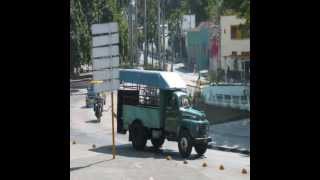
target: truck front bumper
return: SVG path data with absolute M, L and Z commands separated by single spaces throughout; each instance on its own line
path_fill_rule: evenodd
M 210 137 L 206 137 L 208 138 L 193 138 L 193 143 L 203 143 L 204 142 L 205 143 L 213 141 L 212 140 L 212 138 Z

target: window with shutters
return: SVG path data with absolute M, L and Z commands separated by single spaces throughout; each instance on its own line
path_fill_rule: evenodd
M 250 38 L 249 31 L 249 30 L 248 26 L 242 25 L 232 25 L 231 28 L 231 39 L 235 40 L 246 39 Z

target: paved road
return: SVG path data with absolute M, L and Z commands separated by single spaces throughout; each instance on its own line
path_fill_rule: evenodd
M 110 110 L 106 107 L 102 118 L 101 123 L 97 123 L 92 109 L 85 108 L 85 96 L 86 90 L 81 90 L 74 92 L 70 95 L 70 137 L 71 141 L 75 140 L 76 144 L 70 143 L 70 179 L 83 180 L 93 179 L 97 180 L 102 179 L 153 180 L 165 179 L 169 180 L 184 179 L 182 180 L 193 179 L 201 180 L 212 179 L 250 179 L 250 175 L 241 173 L 242 168 L 246 168 L 249 174 L 250 173 L 250 157 L 240 154 L 209 149 L 204 157 L 198 157 L 193 149 L 192 155 L 187 164 L 183 164 L 183 160 L 180 157 L 176 143 L 166 141 L 161 150 L 155 152 L 151 147 L 151 143 L 148 142 L 147 147 L 143 152 L 135 151 L 128 140 L 128 134 L 124 135 L 120 134 L 116 134 L 117 154 L 116 159 L 112 161 L 111 146 L 112 142 L 111 129 L 111 119 Z M 221 163 L 224 166 L 225 170 L 218 170 Z M 164 158 L 169 155 L 173 158 L 169 161 Z M 202 166 L 205 161 L 208 166 L 203 168 Z M 92 144 L 96 144 L 96 148 L 92 150 Z M 107 102 L 110 102 L 110 96 L 107 96 Z
M 212 145 L 214 146 L 241 151 L 249 151 L 250 153 L 250 119 L 244 119 L 242 120 L 235 121 L 219 124 L 217 124 L 211 125 L 210 129 L 213 139 Z

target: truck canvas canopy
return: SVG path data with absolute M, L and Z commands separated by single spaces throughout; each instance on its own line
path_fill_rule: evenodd
M 119 74 L 119 78 L 121 82 L 125 82 L 129 83 L 140 84 L 152 87 L 155 87 L 164 90 L 184 89 L 186 88 L 186 84 L 178 74 L 173 72 L 154 71 L 146 70 L 126 69 L 120 69 Z

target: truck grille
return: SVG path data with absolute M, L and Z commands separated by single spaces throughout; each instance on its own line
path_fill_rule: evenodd
M 204 136 L 206 136 L 208 132 L 207 131 L 207 125 L 199 125 L 199 135 L 203 137 Z

